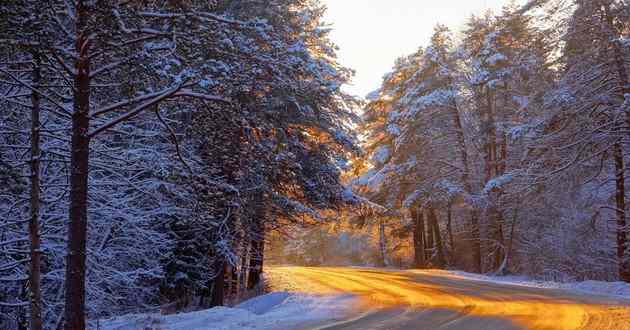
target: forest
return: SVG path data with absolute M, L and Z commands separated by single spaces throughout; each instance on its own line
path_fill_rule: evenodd
M 358 194 L 385 208 L 372 215 L 350 216 L 339 222 L 301 232 L 300 239 L 278 247 L 277 259 L 319 265 L 331 258 L 337 261 L 404 267 L 464 269 L 476 273 L 523 274 L 550 280 L 564 281 L 594 279 L 630 281 L 630 260 L 628 256 L 626 177 L 628 127 L 630 123 L 630 61 L 630 5 L 624 1 L 533 1 L 526 6 L 508 5 L 500 12 L 471 17 L 461 31 L 452 32 L 447 26 L 437 25 L 429 43 L 412 54 L 399 58 L 392 71 L 385 76 L 380 89 L 368 95 L 358 130 L 364 154 L 353 162 L 348 180 Z M 342 256 L 336 256 L 334 251 L 345 251 Z
M 524 5 L 506 4 L 502 11 L 470 16 L 460 31 L 438 24 L 429 43 L 398 59 L 377 90 L 364 98 L 346 92 L 355 72 L 340 63 L 324 17 L 326 6 L 318 0 L 41 0 L 2 0 L 0 8 L 0 329 L 87 329 L 98 320 L 124 314 L 157 311 L 180 312 L 232 304 L 263 290 L 263 266 L 270 264 L 339 265 L 458 270 L 496 275 L 517 274 L 561 282 L 593 280 L 630 282 L 630 259 L 626 163 L 630 160 L 630 3 L 625 0 L 531 0 Z

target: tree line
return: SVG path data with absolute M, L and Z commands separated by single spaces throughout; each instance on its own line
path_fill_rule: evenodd
M 260 285 L 266 235 L 291 225 L 317 224 L 330 220 L 326 213 L 360 205 L 364 201 L 342 184 L 341 173 L 349 167 L 348 160 L 360 154 L 353 128 L 358 119 L 355 109 L 360 101 L 340 90 L 353 73 L 339 64 L 322 18 L 325 8 L 317 1 L 295 0 L 131 1 L 7 0 L 0 7 L 0 175 L 0 329 L 83 329 L 98 319 L 124 313 L 150 311 L 161 306 L 173 311 L 222 305 Z
M 409 242 L 414 267 L 452 267 L 477 272 L 529 274 L 553 280 L 573 280 L 596 279 L 630 281 L 630 252 L 627 241 L 628 230 L 627 171 L 630 116 L 630 3 L 618 0 L 529 1 L 525 6 L 508 5 L 500 12 L 471 17 L 463 30 L 453 34 L 446 26 L 438 25 L 428 45 L 409 55 L 398 59 L 391 73 L 385 75 L 380 89 L 370 95 L 361 126 L 367 156 L 354 163 L 355 185 L 367 198 L 388 208 L 389 212 L 376 219 L 381 223 L 382 264 L 389 264 L 400 242 Z

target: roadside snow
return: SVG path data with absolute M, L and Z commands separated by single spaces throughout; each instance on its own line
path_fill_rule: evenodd
M 100 322 L 98 330 L 248 330 L 253 329 L 284 330 L 296 328 L 305 324 L 340 320 L 348 313 L 355 297 L 351 295 L 331 295 L 325 296 L 307 295 L 285 292 L 275 292 L 248 300 L 234 308 L 220 307 L 202 311 L 172 315 L 146 314 L 128 315 Z
M 620 282 L 589 281 L 565 283 L 546 281 L 541 281 L 532 279 L 525 276 L 497 276 L 474 274 L 461 271 L 444 271 L 445 274 L 455 277 L 481 281 L 541 288 L 562 289 L 580 293 L 608 296 L 612 297 L 630 299 L 630 283 Z

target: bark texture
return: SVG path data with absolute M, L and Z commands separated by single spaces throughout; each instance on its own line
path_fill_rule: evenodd
M 76 43 L 76 51 L 78 55 L 76 62 L 76 73 L 74 81 L 74 112 L 72 118 L 71 160 L 70 189 L 70 204 L 68 238 L 68 252 L 66 269 L 64 322 L 66 330 L 85 330 L 85 281 L 87 218 L 89 147 L 90 140 L 89 135 L 90 83 L 90 61 L 88 49 L 89 45 L 87 36 L 80 33 Z M 78 1 L 76 9 L 77 15 L 77 31 L 84 31 L 87 18 L 86 9 L 82 1 Z

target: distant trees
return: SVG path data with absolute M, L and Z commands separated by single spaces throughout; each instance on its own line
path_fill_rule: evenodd
M 379 91 L 373 95 L 364 114 L 367 157 L 372 159 L 356 181 L 366 196 L 399 213 L 404 225 L 417 228 L 410 237 L 414 246 L 416 267 L 441 266 L 440 247 L 433 244 L 446 238 L 450 265 L 478 271 L 521 271 L 556 279 L 597 277 L 609 278 L 611 266 L 618 265 L 618 279 L 627 280 L 627 211 L 625 174 L 628 101 L 628 4 L 622 1 L 551 1 L 534 3 L 526 8 L 507 7 L 499 14 L 471 18 L 459 41 L 454 43 L 446 27 L 438 26 L 429 46 L 399 60 Z M 438 218 L 438 235 L 432 229 L 433 217 Z M 425 261 L 421 250 L 428 246 L 432 249 Z M 579 206 L 568 206 L 567 199 L 579 200 Z M 609 219 L 614 219 L 614 232 L 608 231 Z M 614 235 L 615 254 L 608 248 Z M 577 263 L 583 271 L 575 270 Z

